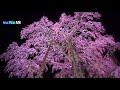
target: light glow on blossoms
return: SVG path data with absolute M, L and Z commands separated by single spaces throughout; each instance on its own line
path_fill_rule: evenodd
M 54 78 L 119 78 L 120 76 L 120 66 L 117 65 L 117 60 L 114 55 L 115 50 L 120 50 L 120 43 L 115 41 L 113 37 L 104 33 L 106 32 L 103 25 L 102 24 L 99 20 L 99 18 L 100 20 L 102 15 L 97 12 L 75 12 L 73 16 L 69 15 L 64 14 L 66 13 L 61 14 L 61 17 L 60 17 L 58 22 L 54 23 L 51 21 L 45 16 L 44 16 L 39 20 L 41 21 L 34 22 L 31 24 L 22 29 L 20 33 L 21 39 L 26 39 L 25 43 L 24 43 L 20 46 L 15 42 L 11 43 L 5 52 L 1 55 L 0 56 L 1 61 L 4 61 L 3 60 L 7 62 L 7 67 L 6 65 L 5 71 L 9 73 L 9 77 L 11 77 L 15 76 L 19 78 L 44 78 L 44 72 L 45 74 L 49 70 L 48 65 L 52 65 L 52 73 L 56 71 L 58 72 L 54 74 Z

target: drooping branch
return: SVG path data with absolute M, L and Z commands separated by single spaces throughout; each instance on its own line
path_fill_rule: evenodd
M 77 61 L 79 61 L 77 55 L 77 54 L 74 49 L 72 44 L 71 39 L 68 40 L 69 54 L 71 58 L 72 66 L 72 67 L 74 75 L 74 77 L 79 78 L 84 78 L 84 76 L 82 72 L 82 71 L 81 69 L 79 73 L 79 70 L 78 72 Z
M 51 41 L 49 45 L 45 55 L 42 60 L 41 66 L 39 72 L 37 76 L 37 78 L 43 78 L 43 76 L 42 76 L 44 72 L 45 68 L 46 62 L 45 62 L 47 57 L 50 50 L 51 45 L 52 41 Z
M 61 46 L 59 43 L 54 42 L 54 45 L 58 45 L 61 50 L 67 59 L 71 62 L 74 76 L 76 78 L 84 78 L 84 76 L 82 70 L 78 70 L 77 62 L 79 61 L 79 58 L 76 52 L 73 47 L 71 40 L 73 39 L 70 38 L 68 39 L 63 43 L 62 44 Z

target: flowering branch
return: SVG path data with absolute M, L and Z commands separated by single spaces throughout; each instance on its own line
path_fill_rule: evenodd
M 41 66 L 38 74 L 36 77 L 36 78 L 40 78 L 38 77 L 43 78 L 43 76 L 42 76 L 45 70 L 45 67 L 46 63 L 45 62 L 47 57 L 50 50 L 51 45 L 52 41 L 51 41 L 49 45 L 45 55 L 42 60 Z

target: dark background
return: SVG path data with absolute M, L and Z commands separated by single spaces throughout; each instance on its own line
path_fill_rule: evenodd
M 71 2 L 69 5 L 68 2 L 64 4 L 61 2 L 55 6 L 54 6 L 55 4 L 53 3 L 54 8 L 51 8 L 53 4 L 47 5 L 45 1 L 45 4 L 41 3 L 43 4 L 38 3 L 38 4 L 34 6 L 33 3 L 31 4 L 28 3 L 30 7 L 28 8 L 27 4 L 24 4 L 18 5 L 19 1 L 18 0 L 17 4 L 13 4 L 15 5 L 14 7 L 8 8 L 7 7 L 2 9 L 1 8 L 0 17 L 0 54 L 1 54 L 6 51 L 6 49 L 11 42 L 16 41 L 20 46 L 23 42 L 24 43 L 25 40 L 20 40 L 20 32 L 22 29 L 23 28 L 30 24 L 31 24 L 35 21 L 39 21 L 40 20 L 42 16 L 47 16 L 49 20 L 53 21 L 54 22 L 58 21 L 61 14 L 64 12 L 67 14 L 69 14 L 74 15 L 72 14 L 76 11 L 96 11 L 102 14 L 102 25 L 103 23 L 105 30 L 106 28 L 106 33 L 112 35 L 115 39 L 115 41 L 119 41 L 120 43 L 120 27 L 119 29 L 120 23 L 120 12 L 118 8 L 113 8 L 113 4 L 115 4 L 111 2 L 103 3 L 105 2 L 97 4 L 94 2 L 81 2 L 81 4 L 75 4 Z M 3 25 L 2 22 L 4 20 L 21 20 L 22 24 L 20 25 Z M 8 74 L 3 71 L 5 67 L 6 63 L 4 62 L 0 62 L 0 78 L 7 78 L 8 76 Z M 118 51 L 116 54 L 117 59 L 119 60 L 120 58 L 120 54 Z M 19 7 L 17 8 L 13 8 L 16 6 Z M 49 2 L 47 3 L 49 4 Z M 84 5 L 86 6 L 83 6 Z M 22 7 L 24 8 L 21 8 Z

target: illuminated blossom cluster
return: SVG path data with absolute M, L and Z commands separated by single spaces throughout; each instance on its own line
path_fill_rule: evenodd
M 105 30 L 101 22 L 100 21 L 101 16 L 102 15 L 97 12 L 75 12 L 73 16 L 64 14 L 66 13 L 61 14 L 61 16 L 58 22 L 54 23 L 44 16 L 40 19 L 40 21 L 35 22 L 30 25 L 27 26 L 21 30 L 21 39 L 26 39 L 26 42 L 24 43 L 20 46 L 19 47 L 15 41 L 11 44 L 10 44 L 5 53 L 3 53 L 0 57 L 1 60 L 5 60 L 7 63 L 7 67 L 6 65 L 5 71 L 10 73 L 9 76 L 11 77 L 16 76 L 22 78 L 26 78 L 24 77 L 30 78 L 43 77 L 43 72 L 47 72 L 48 68 L 46 64 L 53 65 L 52 69 L 52 73 L 53 72 L 57 70 L 61 70 L 53 76 L 56 78 L 105 78 L 103 77 L 110 78 L 108 77 L 115 78 L 119 78 L 120 76 L 120 67 L 116 64 L 118 63 L 116 57 L 115 59 L 114 53 L 116 50 L 120 50 L 120 44 L 119 42 L 115 42 L 113 37 L 109 35 L 105 34 Z

